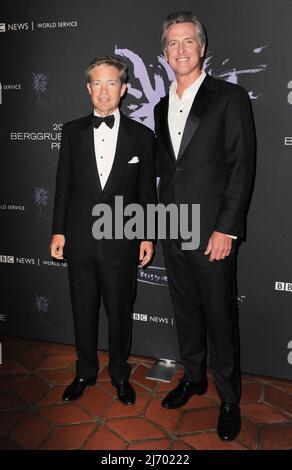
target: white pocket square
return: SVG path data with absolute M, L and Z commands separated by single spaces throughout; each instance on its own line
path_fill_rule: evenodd
M 134 156 L 130 161 L 127 162 L 130 164 L 134 164 L 139 162 L 139 160 L 138 156 Z

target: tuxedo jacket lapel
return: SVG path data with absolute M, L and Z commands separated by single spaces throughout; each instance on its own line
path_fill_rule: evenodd
M 212 91 L 208 87 L 208 83 L 209 79 L 207 75 L 197 93 L 194 100 L 187 119 L 184 130 L 178 155 L 178 159 L 182 156 L 194 135 L 197 130 L 201 120 L 201 116 L 203 115 L 205 111 L 209 101 L 212 95 Z
M 81 154 L 84 159 L 84 170 L 87 174 L 87 178 L 90 183 L 93 192 L 100 194 L 102 190 L 99 177 L 95 154 L 93 129 L 91 125 L 90 126 L 91 115 L 89 115 L 87 124 L 80 132 L 80 138 Z
M 176 160 L 174 151 L 170 134 L 169 130 L 168 121 L 169 98 L 169 95 L 167 95 L 162 99 L 161 104 L 161 115 L 160 119 L 161 133 L 163 137 L 166 147 L 168 150 L 170 155 L 174 161 Z
M 116 150 L 112 167 L 109 176 L 103 189 L 101 186 L 95 154 L 93 129 L 90 125 L 90 121 L 91 115 L 88 116 L 88 121 L 86 126 L 80 130 L 80 138 L 81 154 L 84 159 L 84 170 L 87 174 L 87 178 L 94 194 L 99 197 L 102 196 L 115 186 L 115 182 L 118 181 L 121 174 L 123 166 L 129 155 L 128 149 L 131 141 L 130 136 L 128 132 L 126 120 L 121 113 L 120 116 L 120 124 L 118 133 Z
M 109 175 L 105 185 L 103 189 L 103 195 L 114 189 L 116 183 L 119 184 L 119 181 L 123 172 L 123 167 L 127 164 L 129 156 L 129 151 L 131 143 L 131 139 L 130 135 L 128 131 L 127 123 L 122 113 L 120 113 L 120 124 L 118 133 L 116 150 L 112 167 Z

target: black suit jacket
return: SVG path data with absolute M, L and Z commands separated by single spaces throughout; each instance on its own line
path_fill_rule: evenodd
M 131 203 L 138 203 L 145 207 L 147 203 L 155 203 L 156 199 L 153 154 L 154 133 L 146 127 L 128 118 L 121 113 L 120 124 L 114 161 L 111 171 L 103 191 L 100 184 L 95 156 L 93 130 L 90 125 L 91 115 L 66 123 L 63 127 L 61 148 L 56 180 L 56 187 L 52 234 L 65 234 L 64 256 L 71 262 L 84 263 L 90 260 L 94 253 L 96 243 L 102 243 L 103 260 L 106 265 L 115 266 L 138 262 L 140 240 L 117 239 L 96 241 L 92 234 L 92 226 L 96 219 L 92 215 L 92 209 L 98 203 L 105 203 L 110 205 L 114 212 L 115 196 L 124 196 L 124 206 Z M 132 164 L 128 163 L 135 155 L 140 161 Z
M 254 172 L 255 150 L 255 134 L 250 102 L 247 92 L 239 86 L 215 79 L 207 75 L 200 87 L 192 106 L 185 127 L 177 160 L 175 157 L 168 127 L 168 111 L 169 95 L 165 96 L 155 107 L 155 119 L 157 139 L 156 162 L 157 175 L 161 177 L 159 190 L 160 202 L 182 204 L 200 204 L 200 244 L 199 249 L 205 250 L 209 239 L 214 230 L 227 234 L 243 237 L 245 229 L 245 218 L 252 187 Z

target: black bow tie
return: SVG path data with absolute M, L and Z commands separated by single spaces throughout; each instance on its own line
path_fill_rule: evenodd
M 101 117 L 93 115 L 91 121 L 91 125 L 96 128 L 100 128 L 98 127 L 104 122 L 109 128 L 113 128 L 115 119 L 115 116 L 113 115 L 109 115 L 105 117 Z

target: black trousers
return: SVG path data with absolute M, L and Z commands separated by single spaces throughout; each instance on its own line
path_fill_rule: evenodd
M 240 371 L 240 355 L 235 265 L 236 253 L 235 247 L 229 256 L 223 260 L 210 262 L 208 257 L 201 251 L 194 251 L 191 256 L 181 249 L 177 241 L 164 241 L 163 247 L 171 296 L 174 308 L 180 351 L 181 360 L 188 378 L 196 383 L 206 380 L 207 342 L 207 336 L 209 336 L 210 353 L 210 361 L 216 387 L 221 400 L 233 403 L 238 403 L 240 399 L 241 388 Z
M 69 278 L 74 324 L 76 349 L 77 353 L 76 372 L 78 376 L 86 378 L 96 376 L 98 372 L 98 366 L 97 345 L 100 301 L 102 296 L 108 320 L 109 334 L 109 373 L 113 382 L 119 382 L 123 380 L 127 380 L 130 374 L 130 366 L 127 362 L 131 336 L 131 319 L 132 307 L 134 299 L 136 279 L 136 266 L 132 264 L 124 267 L 109 267 L 104 264 L 101 248 L 101 244 L 97 242 L 95 255 L 87 264 L 68 263 Z

